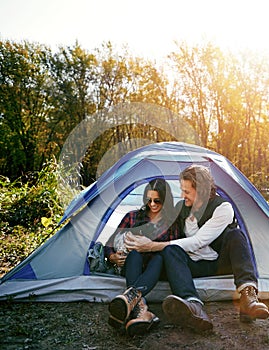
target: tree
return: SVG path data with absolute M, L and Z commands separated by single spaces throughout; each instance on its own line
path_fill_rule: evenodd
M 43 46 L 25 42 L 20 44 L 8 42 L 0 42 L 0 95 L 1 137 L 0 148 L 1 156 L 0 170 L 8 176 L 15 178 L 28 171 L 33 171 L 40 168 L 42 161 L 40 151 L 42 148 L 47 125 L 46 119 L 48 112 L 48 102 L 45 90 L 46 89 L 47 65 L 50 54 L 50 50 Z
M 48 148 L 52 148 L 55 154 L 59 155 L 65 141 L 72 130 L 89 115 L 96 111 L 96 107 L 93 98 L 93 92 L 95 89 L 95 84 L 96 80 L 95 71 L 97 63 L 95 56 L 85 51 L 77 43 L 72 47 L 60 47 L 58 52 L 53 55 L 50 62 L 50 82 L 46 92 L 50 99 L 50 102 L 53 107 L 50 112 L 48 122 L 50 134 L 48 140 Z
M 257 178 L 257 173 L 263 179 L 259 180 L 263 185 L 268 172 L 268 158 L 269 154 L 268 131 L 268 80 L 269 71 L 268 60 L 264 57 L 245 52 L 236 55 L 228 52 L 224 53 L 219 48 L 208 43 L 204 46 L 189 47 L 185 44 L 178 47 L 178 51 L 171 54 L 170 58 L 172 63 L 171 68 L 175 77 L 172 92 L 173 105 L 177 107 L 179 113 L 191 123 L 201 138 L 203 146 L 213 149 L 227 157 L 250 179 Z

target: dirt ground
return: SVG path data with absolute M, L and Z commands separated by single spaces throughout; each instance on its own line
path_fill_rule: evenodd
M 156 350 L 161 349 L 165 350 L 178 349 L 221 350 L 242 349 L 246 350 L 269 349 L 269 320 L 257 320 L 250 324 L 239 323 L 238 302 L 215 302 L 207 303 L 205 308 L 212 320 L 214 325 L 213 331 L 201 334 L 169 324 L 163 314 L 161 304 L 149 304 L 150 310 L 160 317 L 161 321 L 157 327 L 144 336 L 129 337 L 125 334 L 119 334 L 107 324 L 108 314 L 108 304 L 82 302 L 70 303 L 22 303 L 0 302 L 0 350 L 36 349 L 43 350 L 63 350 L 104 350 L 139 349 Z M 265 301 L 268 306 L 269 301 Z

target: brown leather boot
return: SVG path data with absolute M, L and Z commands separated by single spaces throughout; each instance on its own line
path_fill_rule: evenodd
M 126 325 L 126 329 L 127 333 L 129 336 L 140 335 L 145 333 L 149 331 L 152 326 L 158 324 L 160 320 L 159 319 L 156 315 L 149 311 L 147 306 L 143 299 L 144 298 L 142 298 L 135 307 L 131 315 L 131 318 Z
M 142 293 L 134 287 L 130 287 L 122 294 L 117 296 L 110 302 L 109 306 L 109 310 L 110 314 L 108 322 L 112 327 L 116 328 L 120 328 L 121 326 L 125 324 L 134 308 L 141 299 Z
M 165 314 L 167 318 L 170 322 L 183 327 L 188 327 L 193 329 L 197 331 L 204 331 L 213 329 L 213 324 L 204 310 L 202 304 L 197 301 L 188 301 L 174 295 L 169 295 L 164 301 L 162 306 Z
M 243 322 L 249 322 L 253 321 L 258 318 L 259 319 L 265 319 L 269 317 L 269 313 L 268 308 L 264 303 L 259 302 L 257 295 L 258 293 L 256 288 L 252 286 L 247 286 L 239 293 L 241 294 L 240 301 L 240 321 Z

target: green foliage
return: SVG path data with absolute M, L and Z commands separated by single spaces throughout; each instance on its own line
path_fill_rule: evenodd
M 1 239 L 0 243 L 1 267 L 1 273 L 6 272 L 30 254 L 35 249 L 47 238 L 51 235 L 63 213 L 63 209 L 60 204 L 57 189 L 57 163 L 53 160 L 44 165 L 42 169 L 39 173 L 32 173 L 11 183 L 8 178 L 0 177 L 0 201 L 1 205 L 0 210 L 0 223 Z
M 168 132 L 167 125 L 172 125 L 174 131 L 179 130 L 179 119 L 191 126 L 203 146 L 214 150 L 223 155 L 239 168 L 248 178 L 258 180 L 268 188 L 268 179 L 264 178 L 268 174 L 269 154 L 268 140 L 269 72 L 268 57 L 248 52 L 236 53 L 225 52 L 209 42 L 190 47 L 185 43 L 178 44 L 176 50 L 168 56 L 162 66 L 131 55 L 127 48 L 120 54 L 116 52 L 110 41 L 91 53 L 86 51 L 77 43 L 71 47 L 61 47 L 54 53 L 46 46 L 27 42 L 19 43 L 0 40 L 0 173 L 13 180 L 28 172 L 40 171 L 44 162 L 54 156 L 59 157 L 67 139 L 77 126 L 86 120 L 94 119 L 93 128 L 89 134 L 103 138 L 103 142 L 86 161 L 80 153 L 79 162 L 85 164 L 90 158 L 91 173 L 84 177 L 88 182 L 96 180 L 95 174 L 101 158 L 117 144 L 130 141 L 132 137 L 149 140 L 164 141 Z M 127 130 L 119 113 L 115 113 L 109 121 L 106 112 L 118 106 L 139 103 L 164 107 L 172 112 L 171 116 L 157 116 L 165 133 L 148 133 L 149 120 L 145 118 L 145 127 L 141 130 Z M 115 128 L 102 137 L 98 126 L 103 123 L 109 125 L 112 120 Z M 76 139 L 75 144 L 84 150 L 85 140 Z M 257 179 L 256 174 L 262 174 L 262 178 Z M 77 151 L 72 149 L 71 156 Z
M 43 161 L 39 154 L 40 148 L 44 149 L 44 140 L 47 137 L 46 132 L 47 117 L 49 109 L 47 96 L 45 93 L 49 80 L 47 75 L 48 71 L 47 66 L 48 60 L 51 54 L 49 49 L 40 45 L 25 42 L 22 44 L 0 41 L 0 64 L 1 68 L 0 75 L 0 120 L 1 130 L 0 153 L 2 156 L 0 159 L 0 171 L 11 178 L 14 179 L 23 173 L 39 169 Z

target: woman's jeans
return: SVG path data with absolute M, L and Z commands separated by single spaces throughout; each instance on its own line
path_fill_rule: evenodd
M 218 259 L 211 261 L 207 260 L 193 261 L 183 249 L 176 245 L 168 245 L 161 253 L 163 257 L 166 275 L 168 281 L 173 294 L 185 299 L 192 297 L 200 299 L 194 284 L 193 278 L 198 277 L 203 277 L 215 275 L 234 274 L 234 282 L 237 288 L 246 283 L 252 282 L 257 284 L 256 272 L 250 248 L 246 238 L 242 232 L 238 229 L 229 229 L 224 232 L 212 245 L 219 254 Z
M 144 296 L 150 292 L 154 287 L 160 278 L 161 273 L 163 266 L 163 256 L 159 253 L 145 253 L 141 254 L 134 250 L 129 253 L 126 259 L 125 264 L 125 270 L 126 284 L 128 288 L 132 286 L 140 289 L 142 293 L 142 296 Z

